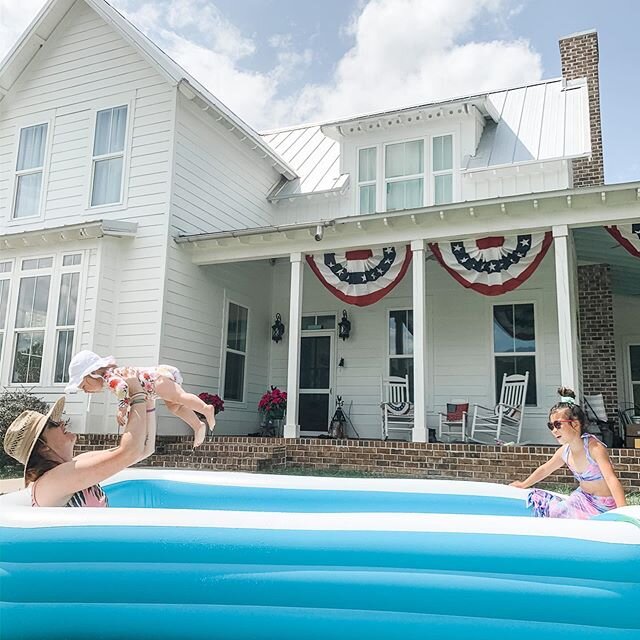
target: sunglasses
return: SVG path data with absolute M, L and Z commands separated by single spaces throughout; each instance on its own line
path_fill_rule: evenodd
M 68 419 L 60 421 L 55 421 L 50 419 L 47 423 L 47 428 L 53 428 L 62 427 L 67 428 L 70 423 L 70 419 Z
M 559 429 L 561 428 L 563 423 L 571 423 L 575 420 L 555 420 L 555 421 L 547 423 L 547 426 L 550 431 L 552 431 L 555 429 Z

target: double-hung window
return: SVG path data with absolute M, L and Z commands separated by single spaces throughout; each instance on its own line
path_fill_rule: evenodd
M 452 135 L 436 136 L 432 140 L 432 163 L 433 185 L 433 200 L 435 205 L 450 203 L 453 199 L 453 146 Z
M 122 197 L 128 106 L 125 105 L 98 111 L 96 115 L 96 119 L 92 161 L 92 176 L 90 205 L 95 206 L 121 203 Z
M 414 376 L 413 359 L 413 311 L 409 309 L 407 310 L 390 310 L 388 318 L 389 343 L 388 354 L 388 371 L 390 376 L 409 377 L 409 382 L 410 398 L 413 402 L 413 380 Z
M 386 210 L 390 211 L 420 207 L 424 205 L 424 140 L 412 141 L 385 145 L 385 176 Z
M 7 325 L 7 318 L 9 299 L 9 295 L 11 284 L 11 279 L 12 261 L 4 261 L 0 263 L 0 362 L 1 362 L 5 341 L 5 337 Z
M 244 396 L 247 350 L 248 309 L 230 301 L 228 305 L 225 356 L 224 400 L 243 402 Z
M 11 383 L 40 383 L 41 377 L 45 335 L 52 273 L 53 257 L 22 259 L 15 322 L 15 346 L 14 359 L 11 378 Z
M 48 124 L 45 123 L 26 127 L 21 129 L 20 133 L 16 163 L 15 191 L 13 213 L 13 218 L 18 219 L 36 216 L 40 215 L 41 202 Z
M 376 213 L 376 175 L 377 151 L 376 146 L 359 150 L 358 167 L 358 183 L 359 205 L 359 213 L 364 214 Z
M 508 375 L 529 373 L 529 377 L 526 398 L 526 405 L 537 405 L 536 372 L 536 342 L 534 304 L 522 304 L 497 305 L 493 306 L 493 331 L 496 399 L 499 399 L 504 373 Z
M 72 356 L 76 322 L 80 277 L 79 265 L 81 264 L 81 254 L 72 254 L 63 256 L 56 320 L 55 362 L 54 369 L 54 383 L 63 383 L 68 382 L 68 366 Z

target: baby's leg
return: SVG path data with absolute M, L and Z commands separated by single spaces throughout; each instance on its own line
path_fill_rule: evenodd
M 194 448 L 200 446 L 203 442 L 206 435 L 206 424 L 198 419 L 197 415 L 190 409 L 182 405 L 173 402 L 165 401 L 165 403 L 169 411 L 188 424 L 194 431 Z
M 161 375 L 156 382 L 155 387 L 157 395 L 166 402 L 170 402 L 184 406 L 192 411 L 201 413 L 205 416 L 210 429 L 213 430 L 215 426 L 215 410 L 213 406 L 205 403 L 197 396 L 193 394 L 185 392 L 182 387 L 172 380 Z

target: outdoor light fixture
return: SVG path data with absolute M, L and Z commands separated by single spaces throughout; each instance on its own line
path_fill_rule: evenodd
M 339 333 L 339 337 L 343 339 L 343 341 L 349 338 L 351 329 L 351 323 L 348 319 L 346 310 L 343 310 L 342 314 L 342 318 L 338 325 Z
M 275 321 L 271 328 L 272 328 L 272 340 L 277 343 L 282 339 L 285 332 L 285 326 L 282 322 L 281 315 L 277 312 L 275 319 Z

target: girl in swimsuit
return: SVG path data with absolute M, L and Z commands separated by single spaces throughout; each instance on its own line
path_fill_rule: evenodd
M 32 507 L 108 507 L 108 501 L 99 483 L 127 467 L 153 454 L 156 428 L 154 401 L 149 397 L 136 377 L 127 379 L 131 395 L 130 409 L 127 424 L 117 447 L 108 450 L 92 451 L 72 456 L 77 435 L 67 430 L 68 421 L 63 420 L 64 397 L 60 398 L 47 414 L 26 410 L 8 427 L 4 440 L 5 451 L 25 466 L 24 479 L 25 486 L 30 488 Z
M 562 387 L 558 391 L 561 400 L 550 410 L 548 426 L 561 446 L 551 459 L 534 471 L 526 480 L 513 482 L 511 486 L 529 488 L 566 464 L 580 485 L 566 500 L 541 489 L 533 489 L 528 495 L 527 506 L 531 508 L 534 516 L 541 517 L 572 518 L 585 519 L 614 508 L 626 505 L 624 491 L 610 461 L 605 445 L 592 435 L 585 432 L 586 418 L 584 411 L 575 401 L 575 393 L 570 389 Z

